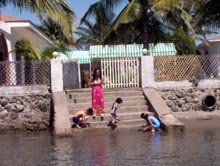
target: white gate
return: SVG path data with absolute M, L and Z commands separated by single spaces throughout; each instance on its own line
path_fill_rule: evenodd
M 104 87 L 106 88 L 110 88 L 129 87 L 139 87 L 139 77 L 140 79 L 139 72 L 139 60 L 138 58 L 130 57 L 125 57 L 121 58 L 105 58 L 101 59 L 101 63 L 102 75 L 105 79 L 105 83 Z

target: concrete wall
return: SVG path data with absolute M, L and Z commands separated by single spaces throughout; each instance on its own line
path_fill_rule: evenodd
M 163 99 L 166 103 L 169 108 L 174 112 L 178 112 L 197 111 L 203 110 L 208 111 L 204 109 L 203 106 L 202 102 L 205 96 L 210 95 L 214 96 L 216 99 L 216 105 L 215 109 L 218 110 L 220 109 L 220 88 L 184 88 L 178 89 L 171 88 L 167 89 L 157 89 L 158 92 Z
M 8 95 L 0 96 L 0 130 L 12 130 L 33 131 L 49 130 L 50 121 L 51 99 L 51 95 L 49 94 L 32 94 L 26 95 L 22 94 L 24 95 Z
M 48 93 L 48 86 L 5 86 L 0 88 L 0 130 L 12 130 L 35 131 L 48 130 L 50 122 L 51 102 L 51 94 Z

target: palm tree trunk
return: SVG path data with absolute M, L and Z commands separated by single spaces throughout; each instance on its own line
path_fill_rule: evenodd
M 142 40 L 144 47 L 142 47 L 147 49 L 149 48 L 148 37 L 147 21 L 147 0 L 141 0 L 142 5 L 143 7 L 142 22 L 143 26 L 141 27 L 143 27 L 142 32 Z

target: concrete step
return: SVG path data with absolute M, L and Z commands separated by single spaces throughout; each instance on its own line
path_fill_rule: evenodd
M 137 125 L 141 126 L 145 124 L 145 121 L 144 120 L 139 118 L 140 119 L 133 119 L 125 120 L 121 120 L 118 124 L 119 128 L 121 126 L 128 126 Z M 93 122 L 90 122 L 92 128 L 96 128 L 107 127 L 108 121 L 97 121 Z
M 86 103 L 91 101 L 91 95 L 89 95 L 83 98 L 79 97 L 80 98 L 71 98 L 70 100 L 67 94 L 67 103 Z M 144 96 L 125 96 L 127 97 L 123 97 L 123 101 L 126 102 L 126 101 L 141 100 L 145 100 Z M 113 103 L 115 101 L 116 97 L 108 96 L 104 96 L 105 102 L 111 102 Z
M 143 128 L 141 127 L 143 126 L 139 124 L 135 125 L 127 125 L 119 124 L 117 128 L 115 130 L 111 130 L 111 128 L 107 126 L 104 125 L 99 127 L 92 126 L 89 128 L 72 128 L 72 133 L 73 135 L 77 135 L 81 133 L 82 132 L 88 132 L 101 131 L 105 130 L 106 131 L 113 131 L 111 132 L 116 131 L 122 129 L 135 129 L 135 130 Z
M 108 97 L 120 97 L 135 96 L 142 96 L 143 94 L 143 92 L 141 91 L 110 91 L 108 92 L 104 92 L 104 96 L 105 98 Z M 86 98 L 90 97 L 91 99 L 91 92 L 79 92 L 75 93 L 69 93 L 67 94 L 67 98 L 72 99 L 82 98 Z
M 129 113 L 120 113 L 118 114 L 121 121 L 126 120 L 139 119 L 142 112 L 131 112 Z M 99 122 L 100 120 L 100 116 L 97 116 L 94 120 L 91 115 L 90 117 L 89 115 L 89 122 Z M 111 113 L 107 114 L 108 113 L 104 114 L 104 121 L 109 122 L 107 121 L 111 120 L 112 116 L 109 114 Z M 148 114 L 153 115 L 155 114 L 152 112 L 148 112 Z M 70 120 L 73 116 L 74 115 L 70 115 Z M 146 111 L 145 112 L 146 114 Z
M 146 101 L 144 100 L 135 100 L 131 101 L 123 101 L 122 107 L 125 106 L 125 107 L 128 106 L 142 106 L 146 105 Z M 68 109 L 77 108 L 87 107 L 87 108 L 91 107 L 91 102 L 86 102 L 88 103 L 68 103 Z M 113 105 L 113 101 L 109 102 L 105 102 L 105 107 L 107 107 L 107 108 L 112 106 Z
M 148 106 L 146 105 L 142 105 L 144 106 L 123 106 L 119 109 L 118 113 L 122 113 L 137 112 L 144 112 L 148 111 Z M 74 114 L 78 111 L 81 110 L 85 110 L 89 108 L 87 107 L 83 107 L 81 108 L 73 108 L 69 109 L 69 114 L 73 115 Z M 105 109 L 105 113 L 109 114 L 111 107 L 106 107 Z
M 121 92 L 122 91 L 127 91 L 125 92 L 130 91 L 141 91 L 142 89 L 138 87 L 134 88 L 103 88 L 104 92 L 110 92 L 108 91 L 113 92 L 117 91 L 115 92 L 119 91 Z M 80 93 L 87 92 L 91 92 L 91 88 L 82 88 L 80 89 L 73 89 L 65 90 L 66 94 L 71 93 Z

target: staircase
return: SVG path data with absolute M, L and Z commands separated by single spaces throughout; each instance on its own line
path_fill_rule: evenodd
M 143 95 L 141 88 L 120 88 L 116 89 L 104 89 L 105 109 L 104 120 L 100 122 L 100 117 L 96 117 L 95 119 L 92 119 L 92 117 L 88 117 L 91 124 L 91 128 L 107 128 L 108 121 L 109 121 L 111 117 L 110 112 L 111 107 L 113 103 L 117 97 L 121 97 L 123 99 L 123 103 L 121 107 L 118 111 L 118 114 L 121 120 L 118 125 L 119 128 L 133 128 L 142 126 L 145 122 L 141 119 L 140 118 L 140 114 L 143 112 L 147 112 L 148 110 L 148 106 L 146 105 L 146 101 Z M 91 107 L 91 89 L 74 89 L 72 90 L 66 90 L 66 95 L 67 105 L 69 112 L 71 118 L 77 111 L 81 110 L 85 110 L 90 107 Z

